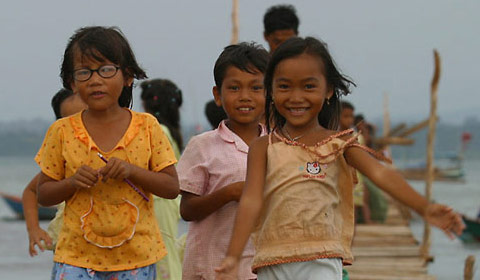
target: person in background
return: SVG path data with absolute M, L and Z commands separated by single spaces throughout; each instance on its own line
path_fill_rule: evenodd
M 169 140 L 178 161 L 183 145 L 183 141 L 180 129 L 180 108 L 183 99 L 182 92 L 175 83 L 167 79 L 154 79 L 141 82 L 141 99 L 144 110 L 156 117 L 163 131 Z M 157 280 L 163 280 L 167 279 L 176 280 L 182 278 L 182 257 L 181 252 L 184 247 L 178 248 L 178 225 L 181 217 L 179 212 L 180 202 L 180 196 L 173 200 L 154 196 L 154 207 L 155 215 L 161 231 L 164 238 L 164 242 L 168 252 L 167 256 L 157 263 Z
M 182 92 L 175 83 L 167 79 L 152 79 L 141 83 L 141 99 L 144 110 L 156 117 L 162 128 L 171 141 L 170 141 L 175 152 L 176 157 L 179 158 L 182 150 L 183 150 L 183 138 L 181 133 L 180 118 L 180 108 L 183 102 Z
M 278 46 L 285 41 L 289 39 L 298 35 L 299 19 L 296 14 L 295 6 L 291 5 L 276 5 L 269 8 L 264 15 L 263 21 L 264 27 L 264 38 L 267 42 L 269 46 L 270 53 L 273 53 Z
M 364 205 L 368 205 L 369 214 L 368 212 L 369 219 L 364 222 L 379 223 L 384 223 L 387 217 L 388 206 L 388 202 L 382 190 L 377 187 L 370 179 L 362 175 L 363 182 L 364 186 Z M 377 151 L 377 147 L 375 147 L 374 142 L 376 129 L 374 125 L 365 121 L 362 115 L 359 119 L 355 118 L 357 121 L 362 119 L 362 123 L 358 124 L 364 129 L 361 131 L 365 142 L 366 146 Z
M 39 226 L 37 190 L 38 180 L 40 173 L 33 178 L 23 191 L 22 200 L 25 221 L 29 239 L 29 245 L 28 250 L 31 257 L 38 255 L 36 248 L 37 247 L 43 252 L 45 248 L 51 250 L 55 247 L 60 229 L 62 224 L 64 203 L 59 204 L 55 217 L 49 224 L 48 229 L 48 233 Z M 72 90 L 64 89 L 60 89 L 53 97 L 51 101 L 51 105 L 57 120 L 61 118 L 69 116 L 79 112 L 82 110 L 87 108 L 87 106 L 78 95 L 73 94 Z
M 213 129 L 219 128 L 218 127 L 222 120 L 227 119 L 227 116 L 223 107 L 217 105 L 215 101 L 216 100 L 211 100 L 205 104 L 205 115 L 207 118 L 212 128 Z
M 340 103 L 341 109 L 340 111 L 339 126 L 340 131 L 346 130 L 352 128 L 354 124 L 354 113 L 355 109 L 353 105 L 349 102 L 345 101 L 341 101 Z
M 370 210 L 369 205 L 367 201 L 368 194 L 366 188 L 364 184 L 364 176 L 360 172 L 356 171 L 355 182 L 353 193 L 353 197 L 355 209 L 355 219 L 357 223 L 365 223 L 369 224 L 372 223 L 370 216 Z M 353 105 L 349 102 L 345 101 L 340 101 L 340 111 L 339 126 L 340 132 L 354 127 L 355 114 L 355 109 Z M 358 141 L 361 145 L 365 145 L 365 139 L 362 132 L 358 137 Z

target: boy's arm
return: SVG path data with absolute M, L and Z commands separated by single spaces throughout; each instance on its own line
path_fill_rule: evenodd
M 442 229 L 447 235 L 451 236 L 451 231 L 457 234 L 461 234 L 464 226 L 460 216 L 447 206 L 435 204 L 431 204 L 421 195 L 412 188 L 399 173 L 393 169 L 381 164 L 368 153 L 357 147 L 350 147 L 345 152 L 345 158 L 350 165 L 372 180 L 372 182 L 401 202 L 414 210 L 426 220 L 436 226 Z
M 217 279 L 237 279 L 238 275 L 238 264 L 244 248 L 257 221 L 263 206 L 263 196 L 266 172 L 267 153 L 268 141 L 268 135 L 255 140 L 251 145 L 248 156 L 247 176 L 246 178 L 245 189 L 241 197 L 235 221 L 234 229 L 230 240 L 230 244 L 225 258 L 220 266 L 215 269 L 217 273 Z
M 187 221 L 198 221 L 203 219 L 215 212 L 226 204 L 232 201 L 239 201 L 242 191 L 245 182 L 236 182 L 226 186 L 210 194 L 203 196 L 198 195 L 185 191 L 181 191 L 182 195 L 180 207 L 180 212 L 183 219 Z
M 39 173 L 32 179 L 25 189 L 22 196 L 22 201 L 25 221 L 29 238 L 29 252 L 31 256 L 37 255 L 37 251 L 35 250 L 35 246 L 38 246 L 42 252 L 44 251 L 43 244 L 41 244 L 42 239 L 49 248 L 52 244 L 52 241 L 49 235 L 44 230 L 40 228 L 39 224 L 38 215 L 38 205 L 36 188 L 40 177 L 41 173 Z

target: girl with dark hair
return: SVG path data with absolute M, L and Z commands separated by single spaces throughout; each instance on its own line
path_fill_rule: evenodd
M 64 86 L 80 96 L 88 108 L 67 118 L 60 119 L 49 128 L 42 146 L 35 158 L 41 169 L 38 187 L 38 202 L 43 205 L 55 205 L 65 200 L 64 221 L 55 250 L 52 279 L 114 279 L 156 279 L 156 263 L 167 254 L 153 211 L 153 194 L 168 199 L 175 199 L 179 193 L 178 180 L 174 165 L 176 160 L 171 147 L 157 120 L 149 114 L 134 112 L 127 108 L 131 106 L 133 80 L 147 77 L 138 65 L 127 41 L 118 29 L 95 26 L 82 28 L 76 31 L 67 45 L 61 71 Z
M 153 79 L 141 83 L 141 97 L 144 110 L 156 117 L 163 131 L 169 140 L 175 154 L 177 161 L 180 157 L 181 150 L 183 147 L 182 136 L 180 130 L 180 115 L 179 108 L 182 104 L 182 92 L 172 81 L 165 79 Z M 168 279 L 182 279 L 182 259 L 180 251 L 184 248 L 178 248 L 177 244 L 178 226 L 180 219 L 180 197 L 174 200 L 154 196 L 154 209 L 156 218 L 163 236 L 168 255 L 157 263 L 157 280 Z
M 358 144 L 352 130 L 338 132 L 339 96 L 349 93 L 351 81 L 338 71 L 324 43 L 312 38 L 293 38 L 280 45 L 273 55 L 267 69 L 264 82 L 267 93 L 266 116 L 274 125 L 269 135 L 259 138 L 252 143 L 249 151 L 246 183 L 240 202 L 234 229 L 226 257 L 217 271 L 217 279 L 235 279 L 241 254 L 251 232 L 255 230 L 253 237 L 255 248 L 253 267 L 259 279 L 342 279 L 342 262 L 349 265 L 353 260 L 350 248 L 354 230 L 352 189 L 353 183 L 351 166 L 358 170 L 395 198 L 414 209 L 429 222 L 439 227 L 450 235 L 461 232 L 463 226 L 460 216 L 447 206 L 436 204 L 431 204 L 411 188 L 397 172 L 381 164 L 367 153 L 364 147 Z
M 153 79 L 141 83 L 141 87 L 142 91 L 141 96 L 143 107 L 145 111 L 155 116 L 161 125 L 167 128 L 172 137 L 173 139 L 172 144 L 178 159 L 180 155 L 180 152 L 183 148 L 183 141 L 180 128 L 180 113 L 179 109 L 182 104 L 182 91 L 171 81 L 167 79 Z

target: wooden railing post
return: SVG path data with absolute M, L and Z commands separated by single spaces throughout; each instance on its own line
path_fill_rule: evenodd
M 475 256 L 471 255 L 466 258 L 464 270 L 464 280 L 473 280 L 474 272 Z
M 437 51 L 434 49 L 435 68 L 434 73 L 431 84 L 430 107 L 429 128 L 427 140 L 426 176 L 425 197 L 430 203 L 432 199 L 432 189 L 434 178 L 434 149 L 436 129 L 437 102 L 438 82 L 439 84 L 441 66 L 440 63 L 440 57 Z M 429 258 L 429 252 L 431 244 L 431 232 L 430 225 L 425 222 L 424 226 L 424 230 L 422 246 L 421 250 L 422 254 L 425 258 Z

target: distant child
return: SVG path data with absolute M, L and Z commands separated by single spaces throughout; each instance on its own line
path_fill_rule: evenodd
M 370 220 L 370 222 L 377 223 L 384 223 L 387 217 L 388 209 L 389 204 L 382 191 L 369 179 L 362 175 L 363 181 L 365 187 L 364 192 L 364 203 L 368 205 L 368 213 L 364 213 L 368 215 L 364 220 L 367 224 Z M 362 127 L 363 127 L 362 133 L 366 146 L 373 149 L 377 148 L 374 142 L 375 138 L 375 126 L 370 123 L 366 122 Z
M 349 102 L 345 101 L 341 101 L 340 103 L 341 111 L 340 109 L 339 125 L 340 131 L 351 129 L 354 125 L 354 113 L 355 109 L 353 105 Z
M 176 156 L 178 159 L 183 149 L 183 139 L 181 134 L 180 121 L 180 108 L 183 101 L 182 92 L 175 83 L 167 79 L 154 79 L 142 82 L 141 87 L 142 91 L 141 94 L 142 104 L 145 111 L 156 117 L 165 133 L 170 140 Z
M 463 226 L 460 217 L 445 205 L 431 204 L 411 188 L 397 172 L 382 165 L 357 144 L 351 130 L 337 132 L 339 111 L 332 109 L 333 114 L 319 122 L 317 115 L 328 107 L 339 108 L 340 95 L 348 94 L 351 81 L 339 73 L 325 45 L 310 36 L 304 39 L 296 37 L 284 42 L 273 54 L 265 74 L 266 102 L 274 102 L 273 112 L 266 106 L 266 116 L 273 119 L 274 127 L 271 133 L 254 141 L 250 148 L 245 189 L 242 195 L 229 248 L 221 266 L 217 268 L 217 279 L 236 279 L 241 252 L 254 229 L 255 254 L 253 268 L 259 279 L 342 279 L 342 263 L 352 263 L 351 245 L 353 234 L 352 167 L 357 169 L 394 197 L 411 207 L 429 222 L 439 227 L 448 234 L 461 232 Z
M 267 42 L 270 49 L 270 53 L 273 53 L 278 46 L 285 41 L 289 39 L 298 35 L 299 20 L 296 14 L 295 6 L 289 5 L 276 5 L 269 8 L 265 14 L 263 19 L 264 27 L 264 38 Z
M 205 104 L 205 115 L 207 118 L 213 130 L 214 129 L 218 128 L 218 127 L 222 120 L 226 119 L 228 117 L 227 116 L 224 110 L 221 106 L 217 106 L 215 100 L 211 100 Z
M 173 151 L 157 120 L 149 114 L 131 111 L 133 80 L 147 77 L 138 65 L 127 41 L 117 28 L 93 26 L 78 29 L 67 44 L 61 68 L 61 75 L 64 86 L 80 96 L 89 108 L 72 116 L 58 120 L 49 128 L 43 144 L 36 157 L 42 171 L 39 179 L 38 192 L 39 203 L 43 205 L 55 205 L 65 200 L 64 221 L 55 250 L 52 279 L 155 279 L 156 270 L 155 263 L 167 254 L 154 214 L 152 194 L 169 199 L 175 199 L 179 193 L 178 181 L 174 165 L 176 161 Z
M 370 210 L 367 199 L 368 197 L 368 191 L 365 186 L 364 181 L 364 176 L 357 171 L 356 176 L 354 183 L 353 198 L 355 210 L 355 221 L 358 223 L 365 223 L 369 224 L 372 223 L 370 216 Z M 339 127 L 340 131 L 351 129 L 354 127 L 354 122 L 355 118 L 354 116 L 355 110 L 354 106 L 350 103 L 346 101 L 340 101 L 340 108 Z M 365 140 L 362 134 L 358 135 L 358 143 L 362 145 L 366 145 Z
M 218 128 L 193 137 L 188 144 L 177 166 L 182 197 L 181 204 L 181 214 L 184 219 L 190 222 L 183 265 L 183 280 L 199 279 L 211 280 L 215 278 L 214 268 L 218 266 L 226 252 L 232 230 L 237 206 L 244 186 L 249 146 L 252 141 L 265 133 L 265 128 L 258 123 L 264 111 L 265 101 L 263 79 L 269 55 L 264 49 L 254 44 L 243 43 L 226 47 L 217 60 L 214 67 L 215 85 L 212 89 L 216 104 L 223 107 L 227 115 L 227 119 L 221 122 Z M 244 251 L 239 251 L 239 279 L 255 279 L 256 277 L 251 271 L 253 248 L 250 243 Z
M 50 223 L 48 229 L 48 233 L 42 229 L 39 225 L 38 209 L 37 190 L 38 179 L 41 173 L 39 173 L 29 183 L 24 190 L 22 200 L 26 225 L 29 238 L 29 253 L 32 257 L 38 255 L 35 246 L 37 246 L 43 253 L 45 245 L 47 249 L 52 249 L 56 243 L 62 222 L 63 210 L 64 205 L 63 203 L 59 205 L 55 217 Z M 65 89 L 61 89 L 52 97 L 51 105 L 57 120 L 63 117 L 66 117 L 79 112 L 84 109 L 86 109 L 86 105 L 78 95 L 74 95 L 72 91 Z
M 177 160 L 180 158 L 180 152 L 183 147 L 183 141 L 180 129 L 180 113 L 179 109 L 182 104 L 182 93 L 175 83 L 167 79 L 152 79 L 141 83 L 141 97 L 144 110 L 157 118 L 163 131 L 171 144 Z M 180 248 L 177 248 L 177 239 L 180 216 L 179 208 L 180 204 L 180 196 L 173 200 L 154 196 L 154 208 L 157 221 L 160 227 L 166 248 L 168 252 L 167 256 L 157 263 L 157 280 L 166 279 L 178 280 L 182 278 L 182 260 L 180 254 Z

